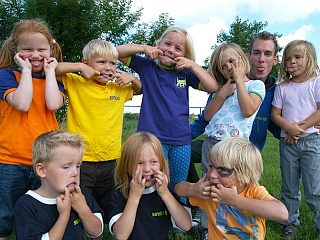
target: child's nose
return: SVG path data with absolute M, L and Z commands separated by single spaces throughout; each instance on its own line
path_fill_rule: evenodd
M 39 57 L 40 55 L 38 51 L 36 50 L 35 49 L 32 53 L 32 56 L 35 57 Z
M 218 176 L 217 172 L 215 168 L 210 169 L 207 173 L 207 177 L 208 179 L 213 178 L 217 178 Z

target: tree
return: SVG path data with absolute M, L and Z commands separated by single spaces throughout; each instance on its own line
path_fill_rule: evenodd
M 141 16 L 143 7 L 134 12 L 130 12 L 132 0 L 67 0 L 28 0 L 22 1 L 0 1 L 0 14 L 1 12 L 0 24 L 6 32 L 1 32 L 0 38 L 3 40 L 9 36 L 13 23 L 21 19 L 34 18 L 41 19 L 48 23 L 57 42 L 61 45 L 65 61 L 80 61 L 82 50 L 85 44 L 91 40 L 97 38 L 103 38 L 115 44 L 121 44 L 129 35 L 130 29 L 134 28 Z
M 245 53 L 249 53 L 250 49 L 250 44 L 251 40 L 254 36 L 260 32 L 264 31 L 268 24 L 268 22 L 258 22 L 254 20 L 253 22 L 249 22 L 249 20 L 242 21 L 238 15 L 230 26 L 230 29 L 227 31 L 222 29 L 217 36 L 217 44 L 211 47 L 214 49 L 219 43 L 223 43 L 232 42 L 237 44 L 243 49 Z M 271 73 L 272 75 L 277 76 L 278 71 L 279 67 L 279 63 L 278 65 L 274 67 Z M 277 38 L 283 36 L 277 32 L 272 34 Z M 209 62 L 209 57 L 204 62 L 205 66 L 208 66 Z M 278 52 L 282 51 L 279 47 Z

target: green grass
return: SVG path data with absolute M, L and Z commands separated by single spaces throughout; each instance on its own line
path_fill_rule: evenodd
M 260 182 L 261 185 L 265 186 L 270 193 L 279 200 L 280 193 L 281 179 L 279 157 L 279 141 L 272 136 L 272 135 L 268 133 L 267 140 L 265 147 L 262 153 L 263 158 L 264 162 L 264 173 Z M 302 202 L 300 208 L 300 216 L 301 226 L 298 227 L 299 233 L 295 239 L 311 240 L 316 239 L 316 232 L 315 225 L 313 221 L 313 216 L 310 210 L 306 204 L 302 194 Z M 132 134 L 136 131 L 137 124 L 139 116 L 138 114 L 130 113 L 125 113 L 123 128 L 123 132 L 122 141 L 123 142 Z M 266 240 L 278 240 L 283 239 L 281 236 L 282 232 L 280 227 L 276 222 L 267 221 L 267 231 Z M 188 233 L 187 240 L 195 240 L 199 239 L 192 228 Z M 110 234 L 106 224 L 104 234 L 104 239 L 114 239 Z M 200 164 L 196 164 L 197 171 L 200 175 Z M 196 116 L 191 114 L 190 121 L 192 121 Z M 15 239 L 13 235 L 10 239 Z M 170 236 L 169 239 L 173 239 Z M 303 189 L 302 192 L 303 195 Z

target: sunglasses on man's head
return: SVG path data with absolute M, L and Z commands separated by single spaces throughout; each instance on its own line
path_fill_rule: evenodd
M 211 163 L 209 163 L 209 171 L 213 171 L 211 170 L 216 169 L 217 173 L 221 178 L 225 178 L 231 176 L 234 170 L 232 167 L 232 169 L 224 167 L 216 167 Z

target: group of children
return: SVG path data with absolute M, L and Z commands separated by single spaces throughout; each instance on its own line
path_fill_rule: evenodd
M 272 197 L 265 188 L 258 183 L 263 170 L 262 158 L 258 149 L 248 140 L 255 116 L 265 95 L 265 85 L 259 80 L 249 80 L 246 76 L 250 68 L 246 55 L 238 45 L 229 43 L 219 45 L 212 54 L 209 69 L 210 74 L 194 62 L 195 53 L 190 35 L 185 29 L 178 27 L 169 27 L 154 46 L 131 44 L 114 47 L 109 42 L 102 40 L 92 40 L 83 49 L 82 63 L 61 62 L 62 58 L 60 47 L 51 35 L 46 24 L 37 20 L 25 20 L 15 24 L 12 33 L 4 43 L 0 52 L 0 132 L 0 239 L 7 239 L 14 228 L 17 239 L 82 239 L 84 232 L 91 238 L 101 239 L 104 226 L 108 222 L 110 231 L 118 239 L 168 239 L 170 221 L 174 229 L 188 231 L 191 227 L 191 210 L 185 206 L 187 196 L 191 204 L 201 207 L 208 217 L 209 239 L 228 239 L 236 236 L 240 239 L 263 239 L 266 233 L 265 219 L 281 222 L 290 222 L 290 226 L 298 226 L 300 175 L 304 181 L 306 200 L 314 213 L 318 234 L 320 230 L 317 207 L 320 199 L 317 184 L 319 168 L 317 148 L 318 130 L 314 127 L 320 120 L 318 110 L 319 82 L 317 61 L 313 45 L 306 41 L 293 41 L 286 46 L 280 70 L 281 76 L 285 81 L 277 86 L 273 103 L 272 118 L 282 129 L 280 166 L 282 175 L 281 202 Z M 213 93 L 213 99 L 205 109 L 205 117 L 209 124 L 206 128 L 202 164 L 203 178 L 196 183 L 186 182 L 190 161 L 191 132 L 189 122 L 188 86 Z M 143 97 L 137 132 L 128 138 L 121 149 L 121 144 L 124 103 L 132 98 L 133 94 L 143 93 Z M 66 93 L 68 97 L 67 131 L 59 131 L 54 111 L 63 105 Z M 116 70 L 117 59 L 139 74 L 140 80 L 130 74 Z M 19 69 L 9 69 L 15 62 Z M 136 55 L 141 52 L 149 57 Z

